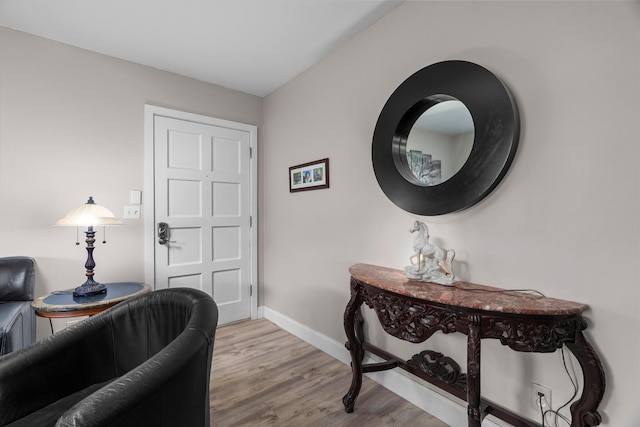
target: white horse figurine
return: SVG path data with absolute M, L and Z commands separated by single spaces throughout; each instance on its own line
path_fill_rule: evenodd
M 446 250 L 438 246 L 429 243 L 429 233 L 427 225 L 420 221 L 415 221 L 413 226 L 409 231 L 412 233 L 419 231 L 418 235 L 414 242 L 413 248 L 415 252 L 410 259 L 411 265 L 405 268 L 405 275 L 410 279 L 437 283 L 445 285 L 449 285 L 453 283 L 455 279 L 452 266 L 455 253 L 453 249 Z

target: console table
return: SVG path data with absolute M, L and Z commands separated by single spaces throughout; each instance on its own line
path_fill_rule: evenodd
M 581 397 L 571 405 L 571 427 L 595 426 L 600 424 L 601 417 L 597 410 L 605 390 L 605 376 L 600 359 L 582 332 L 588 325 L 580 314 L 588 307 L 584 304 L 458 281 L 452 286 L 408 280 L 400 270 L 364 264 L 351 266 L 351 296 L 344 314 L 344 325 L 347 338 L 346 347 L 350 352 L 352 361 L 352 381 L 350 389 L 343 399 L 346 412 L 352 412 L 362 384 L 362 374 L 399 367 L 435 385 L 467 402 L 468 423 L 469 427 L 479 427 L 485 416 L 493 415 L 515 426 L 536 426 L 540 425 L 480 397 L 480 348 L 482 338 L 493 338 L 517 352 L 553 352 L 565 345 L 577 359 L 582 369 L 584 386 Z M 467 372 L 462 374 L 455 360 L 433 351 L 424 351 L 404 361 L 383 350 L 365 342 L 363 324 L 360 308 L 363 303 L 374 310 L 384 330 L 392 336 L 414 343 L 422 343 L 439 330 L 445 334 L 458 332 L 467 335 Z M 380 363 L 363 364 L 365 350 L 377 355 L 386 360 Z

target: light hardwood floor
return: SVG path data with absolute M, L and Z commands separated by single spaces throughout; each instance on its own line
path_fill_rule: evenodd
M 255 320 L 219 327 L 216 333 L 211 379 L 211 426 L 220 427 L 253 426 L 287 426 L 296 427 L 319 426 L 398 426 L 442 427 L 447 425 L 369 379 L 363 377 L 363 386 L 352 414 L 345 413 L 341 400 L 350 385 L 351 369 L 339 361 L 283 330 L 267 320 Z

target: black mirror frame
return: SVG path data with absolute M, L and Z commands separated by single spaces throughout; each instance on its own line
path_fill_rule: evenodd
M 372 147 L 372 160 L 375 174 L 380 186 L 389 199 L 402 209 L 415 214 L 433 216 L 459 211 L 473 206 L 493 191 L 505 175 L 513 160 L 517 149 L 520 130 L 519 112 L 515 100 L 506 86 L 493 74 L 485 68 L 471 62 L 454 60 L 440 62 L 424 68 L 410 76 L 394 91 L 381 111 L 374 131 Z M 456 98 L 467 107 L 473 119 L 475 132 L 472 150 L 465 164 L 454 176 L 440 184 L 432 186 L 420 185 L 409 169 L 405 151 L 407 137 L 414 123 L 421 114 L 436 103 Z

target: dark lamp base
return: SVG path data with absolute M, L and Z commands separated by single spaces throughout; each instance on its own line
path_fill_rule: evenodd
M 86 283 L 74 289 L 73 294 L 74 297 L 85 297 L 100 294 L 106 293 L 107 291 L 105 284 L 94 282 L 92 283 Z

